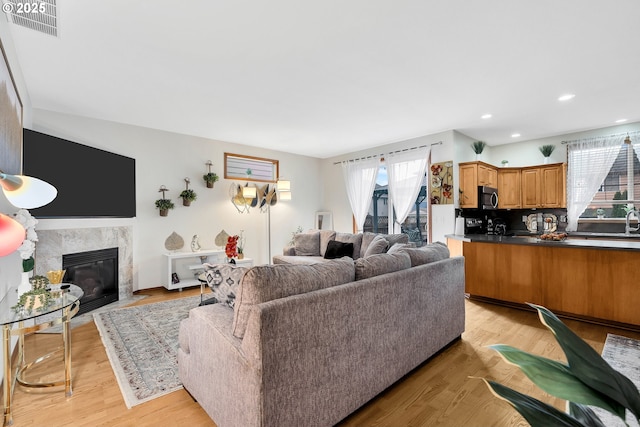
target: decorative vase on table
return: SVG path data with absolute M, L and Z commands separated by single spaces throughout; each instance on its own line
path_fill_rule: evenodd
M 22 272 L 21 275 L 21 281 L 17 289 L 18 296 L 19 295 L 21 295 L 33 289 L 32 288 L 30 281 L 29 283 L 29 279 L 33 273 L 33 271 L 28 271 L 30 272 Z

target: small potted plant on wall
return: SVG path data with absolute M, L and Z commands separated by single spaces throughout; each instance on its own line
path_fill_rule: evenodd
M 165 192 L 169 190 L 163 185 L 162 185 L 158 191 L 162 193 L 162 198 L 155 201 L 155 207 L 159 210 L 160 216 L 167 217 L 169 209 L 173 209 L 175 206 L 173 202 L 169 199 L 165 199 Z
M 544 158 L 544 164 L 548 164 L 549 162 L 549 158 L 554 150 L 555 149 L 555 145 L 549 144 L 551 145 L 544 145 L 539 147 L 540 152 L 543 154 Z
M 203 176 L 207 188 L 212 188 L 214 187 L 214 183 L 218 181 L 219 179 L 218 175 L 215 173 L 211 172 L 211 167 L 213 163 L 212 163 L 210 159 L 206 164 L 208 167 L 208 173 L 204 175 Z
M 194 190 L 188 188 L 189 186 L 190 181 L 189 177 L 184 179 L 186 185 L 186 189 L 181 192 L 179 196 L 183 199 L 183 206 L 190 206 L 191 202 L 196 200 L 197 199 L 197 195 L 194 191 Z
M 476 141 L 471 144 L 471 146 L 476 155 L 476 160 L 480 160 L 482 152 L 483 152 L 485 147 L 486 147 L 486 143 L 482 141 Z

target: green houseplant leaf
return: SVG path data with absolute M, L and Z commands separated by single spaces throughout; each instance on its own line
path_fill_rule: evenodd
M 568 401 L 600 407 L 619 416 L 624 419 L 625 409 L 621 404 L 585 384 L 572 374 L 568 366 L 556 361 L 528 353 L 507 345 L 492 345 L 492 349 L 498 351 L 505 360 L 519 367 L 531 381 L 544 391 L 552 395 Z
M 523 417 L 533 427 L 547 427 L 551 426 L 566 427 L 604 427 L 602 423 L 586 424 L 566 413 L 559 410 L 554 407 L 539 400 L 526 395 L 493 381 L 489 380 L 483 379 L 492 392 L 497 396 L 511 404 Z
M 538 311 L 542 323 L 550 329 L 565 353 L 570 372 L 590 387 L 609 397 L 631 411 L 638 420 L 640 417 L 640 394 L 637 388 L 629 379 L 612 368 L 593 348 L 574 333 L 550 311 L 544 307 L 533 304 L 528 304 Z

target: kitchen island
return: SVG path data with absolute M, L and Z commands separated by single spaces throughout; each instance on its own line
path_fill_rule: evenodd
M 594 322 L 611 324 L 619 327 L 640 330 L 640 238 L 625 238 L 615 239 L 596 237 L 580 236 L 557 242 L 544 240 L 531 236 L 496 236 L 479 235 L 446 235 L 447 241 L 452 254 L 465 256 L 466 292 L 473 298 L 520 307 L 529 302 L 545 306 L 557 314 Z

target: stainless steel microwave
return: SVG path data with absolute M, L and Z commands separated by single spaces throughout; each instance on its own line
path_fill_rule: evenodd
M 496 210 L 498 207 L 498 191 L 496 188 L 485 186 L 478 186 L 478 205 L 479 209 L 486 210 Z

